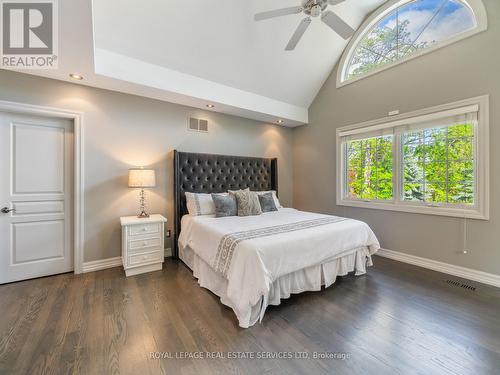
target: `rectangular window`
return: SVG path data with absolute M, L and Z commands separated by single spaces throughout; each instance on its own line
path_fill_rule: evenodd
M 347 196 L 349 199 L 390 200 L 393 198 L 393 192 L 392 183 L 393 175 L 392 158 L 393 136 L 380 136 L 370 138 L 351 140 L 347 141 Z
M 482 97 L 467 101 L 434 108 L 392 118 L 371 122 L 367 124 L 342 128 L 337 130 L 338 148 L 338 169 L 337 200 L 339 205 L 373 208 L 485 219 L 488 219 L 488 130 L 487 117 L 488 97 Z
M 474 121 L 471 117 L 470 121 L 465 119 L 458 124 L 431 128 L 423 130 L 402 133 L 403 156 L 403 200 L 408 201 L 413 201 L 457 205 L 474 205 L 475 198 L 474 193 Z

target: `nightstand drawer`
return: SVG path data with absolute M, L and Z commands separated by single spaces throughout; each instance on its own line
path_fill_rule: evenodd
M 132 236 L 142 235 L 147 234 L 151 234 L 160 233 L 161 225 L 163 224 L 159 223 L 150 223 L 148 224 L 143 224 L 133 225 L 128 227 L 129 235 Z
M 131 255 L 130 254 L 128 262 L 129 266 L 139 265 L 142 264 L 156 262 L 163 262 L 163 250 L 159 250 L 151 252 Z
M 131 240 L 129 242 L 129 250 L 134 252 L 145 250 L 149 249 L 147 248 L 160 247 L 161 245 L 161 239 L 158 235 L 158 237 L 152 238 L 143 239 Z

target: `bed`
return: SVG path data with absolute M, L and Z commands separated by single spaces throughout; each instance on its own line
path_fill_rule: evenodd
M 254 191 L 278 191 L 277 159 L 189 153 L 174 151 L 174 174 L 175 220 L 173 256 L 181 259 L 192 271 L 200 286 L 208 289 L 219 297 L 222 303 L 232 308 L 241 327 L 246 328 L 263 319 L 266 308 L 270 305 L 279 305 L 281 300 L 297 293 L 320 290 L 333 284 L 337 277 L 353 272 L 357 275 L 366 274 L 366 267 L 372 265 L 371 256 L 380 248 L 377 238 L 366 223 L 351 219 L 296 210 L 292 208 L 283 208 L 256 216 L 240 217 L 236 216 L 217 218 L 213 215 L 192 216 L 187 212 L 185 192 L 218 193 L 247 188 Z

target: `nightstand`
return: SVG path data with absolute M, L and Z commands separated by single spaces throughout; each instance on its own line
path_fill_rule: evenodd
M 168 220 L 161 215 L 151 215 L 147 218 L 139 218 L 135 216 L 120 217 L 122 232 L 122 260 L 124 269 L 127 277 L 130 276 L 152 271 L 161 270 L 164 259 L 164 224 Z

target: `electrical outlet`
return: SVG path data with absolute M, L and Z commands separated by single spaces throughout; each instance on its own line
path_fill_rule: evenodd
M 168 239 L 169 238 L 171 237 L 171 230 L 166 230 L 165 235 Z

